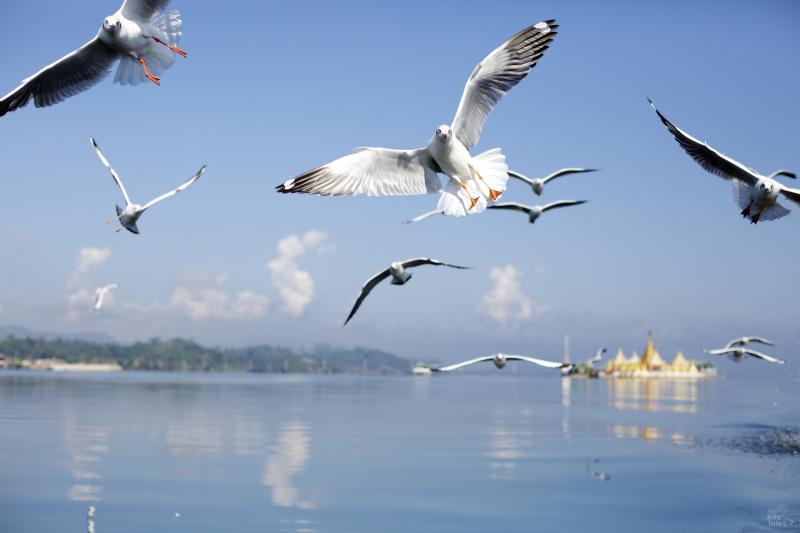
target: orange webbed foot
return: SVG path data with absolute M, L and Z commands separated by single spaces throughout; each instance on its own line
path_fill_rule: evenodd
M 152 82 L 157 85 L 160 85 L 160 78 L 156 76 L 149 72 L 145 63 L 144 59 L 140 58 L 139 61 L 142 67 L 147 78 Z

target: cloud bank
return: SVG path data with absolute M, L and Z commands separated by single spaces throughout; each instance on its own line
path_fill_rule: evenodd
M 313 299 L 315 287 L 313 278 L 309 273 L 300 269 L 297 264 L 297 260 L 302 256 L 311 252 L 324 250 L 323 246 L 327 238 L 326 234 L 318 230 L 310 230 L 301 236 L 295 235 L 290 235 L 280 241 L 277 246 L 278 257 L 265 265 L 270 272 L 273 286 L 277 289 L 281 303 L 281 311 L 288 315 L 296 318 L 302 316 L 306 308 Z
M 493 267 L 489 273 L 489 277 L 493 284 L 492 288 L 484 295 L 479 309 L 482 314 L 497 322 L 513 324 L 531 320 L 539 310 L 533 300 L 522 292 L 519 279 L 522 273 L 510 264 L 503 267 Z
M 254 291 L 246 290 L 235 293 L 230 293 L 224 289 L 225 276 L 212 276 L 201 274 L 197 274 L 188 277 L 184 282 L 173 289 L 167 306 L 169 310 L 182 313 L 194 320 L 222 319 L 227 320 L 245 320 L 259 318 L 267 313 L 269 302 L 267 297 Z

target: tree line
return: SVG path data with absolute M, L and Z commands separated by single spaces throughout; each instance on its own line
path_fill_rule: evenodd
M 5 356 L 9 366 L 19 366 L 22 360 L 57 359 L 72 363 L 117 363 L 125 370 L 162 371 L 293 373 L 358 373 L 381 374 L 409 374 L 412 365 L 411 361 L 386 352 L 365 348 L 340 348 L 324 345 L 317 346 L 306 353 L 269 345 L 230 349 L 205 347 L 187 339 L 157 339 L 126 345 L 75 340 L 8 336 L 0 341 L 0 355 Z

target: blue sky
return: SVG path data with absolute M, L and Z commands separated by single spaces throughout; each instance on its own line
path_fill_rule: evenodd
M 677 125 L 757 170 L 800 169 L 797 98 L 800 6 L 795 2 L 520 2 L 286 3 L 246 2 L 233 6 L 183 0 L 172 2 L 185 18 L 182 46 L 190 55 L 164 74 L 162 86 L 119 87 L 107 81 L 50 109 L 25 108 L 0 119 L 3 164 L 0 168 L 0 323 L 62 331 L 102 331 L 122 341 L 153 337 L 190 337 L 207 344 L 236 345 L 265 342 L 301 347 L 319 342 L 380 347 L 409 357 L 449 359 L 496 350 L 559 354 L 564 334 L 570 334 L 574 352 L 590 354 L 599 345 L 641 350 L 649 327 L 666 357 L 682 347 L 690 356 L 740 333 L 772 336 L 782 345 L 775 353 L 789 358 L 800 345 L 797 233 L 800 213 L 752 227 L 739 217 L 729 185 L 699 169 L 668 135 L 644 99 L 649 95 Z M 366 145 L 410 148 L 424 145 L 438 124 L 452 120 L 465 80 L 478 61 L 517 30 L 550 17 L 561 25 L 556 41 L 532 73 L 503 99 L 488 121 L 476 151 L 502 146 L 511 168 L 536 176 L 564 166 L 598 167 L 602 172 L 565 178 L 550 185 L 541 200 L 589 199 L 586 205 L 548 214 L 531 227 L 522 215 L 490 212 L 467 219 L 434 218 L 410 227 L 400 222 L 435 206 L 437 198 L 322 198 L 274 193 L 273 187 L 289 177 Z M 23 78 L 88 40 L 118 4 L 105 0 L 72 3 L 32 0 L 5 5 L 0 27 L 0 93 L 10 91 Z M 94 135 L 135 199 L 145 201 L 184 181 L 204 162 L 209 171 L 195 186 L 149 211 L 140 222 L 141 235 L 117 234 L 104 223 L 123 199 L 87 143 Z M 422 255 L 471 266 L 473 270 L 420 269 L 408 286 L 379 286 L 346 329 L 340 326 L 362 282 L 391 261 Z M 85 311 L 86 292 L 114 280 L 121 284 L 113 303 L 100 315 Z M 532 203 L 530 190 L 513 182 L 503 199 Z M 295 291 L 280 293 L 288 279 Z

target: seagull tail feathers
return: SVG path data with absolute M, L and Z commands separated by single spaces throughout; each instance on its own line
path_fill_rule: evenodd
M 475 175 L 462 186 L 452 178 L 441 194 L 437 208 L 446 215 L 459 217 L 483 212 L 487 207 L 489 203 L 498 199 L 506 189 L 508 178 L 508 167 L 505 160 L 505 156 L 499 148 L 495 148 L 482 153 L 472 158 L 471 163 Z
M 773 220 L 784 217 L 790 213 L 790 210 L 777 203 L 773 205 L 764 209 L 761 213 L 759 220 L 761 221 L 766 221 Z

